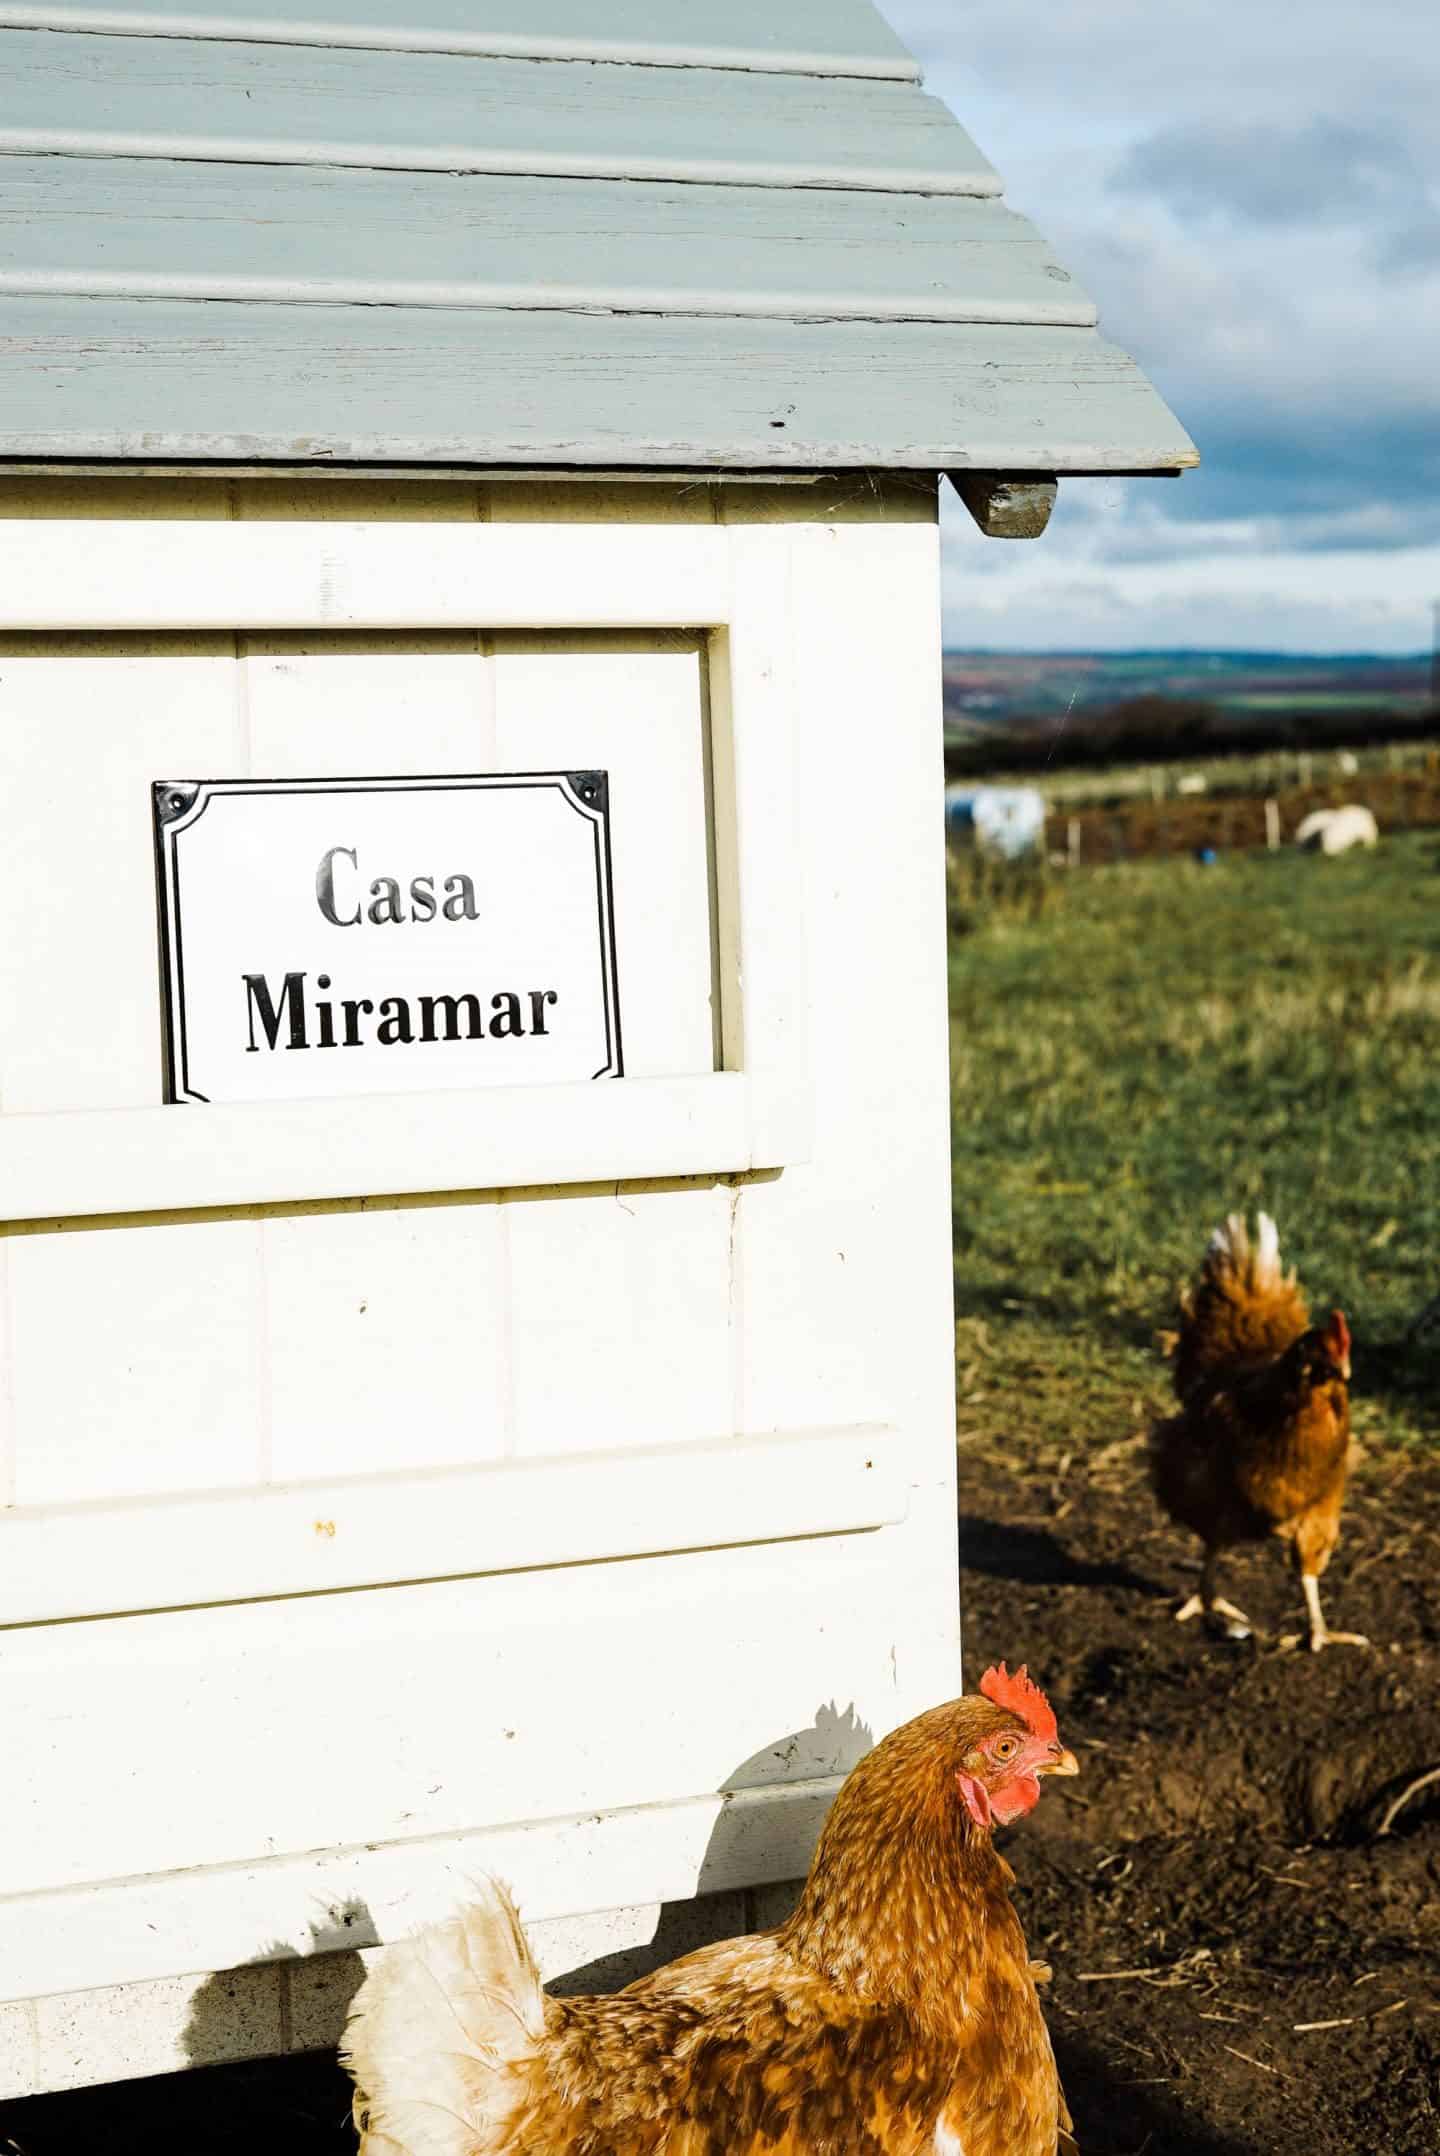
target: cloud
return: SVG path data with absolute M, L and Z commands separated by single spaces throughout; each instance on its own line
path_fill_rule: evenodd
M 1440 513 L 1407 532 L 1389 525 L 1384 504 L 1309 518 L 1234 518 L 1185 524 L 1172 513 L 1192 479 L 1171 482 L 1117 481 L 1064 483 L 1050 529 L 1040 542 L 1002 543 L 982 539 L 961 509 L 942 501 L 945 642 L 1031 649 L 1158 647 L 1415 652 L 1429 641 L 1431 599 L 1440 594 Z
M 1271 0 L 1101 0 L 971 0 L 878 0 L 882 11 L 927 65 L 931 88 L 952 99 L 963 120 L 999 92 L 1041 127 L 1061 116 L 1067 139 L 1118 123 L 1132 136 L 1188 114 L 1211 119 L 1333 111 L 1370 115 L 1379 110 L 1420 130 L 1433 126 L 1435 82 L 1440 63 L 1432 13 L 1425 0 L 1371 0 L 1361 9 L 1350 0 L 1306 0 L 1282 6 Z M 999 136 L 990 147 L 1005 171 L 1006 144 Z
M 964 642 L 1257 645 L 1417 649 L 1429 640 L 1429 598 L 1440 591 L 1440 252 L 1440 41 L 1423 0 L 1308 0 L 1304 11 L 1242 0 L 966 0 L 879 0 L 882 10 L 926 64 L 930 90 L 945 98 L 1003 174 L 1010 203 L 1030 217 L 1101 306 L 1103 333 L 1132 352 L 1199 443 L 1202 469 L 1175 482 L 1072 482 L 1041 542 L 1004 548 L 947 519 L 947 634 Z M 990 632 L 980 639 L 970 617 L 982 607 Z
M 1371 225 L 1380 219 L 1408 224 L 1422 221 L 1429 208 L 1428 190 L 1417 159 L 1405 141 L 1391 134 L 1322 115 L 1298 126 L 1189 124 L 1168 127 L 1131 146 L 1109 181 L 1115 192 L 1157 198 L 1183 218 L 1232 218 L 1270 226 Z

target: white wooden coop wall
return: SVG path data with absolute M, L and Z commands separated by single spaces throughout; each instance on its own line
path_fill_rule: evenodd
M 0 969 L 0 1727 L 0 2094 L 332 2040 L 347 1981 L 331 1950 L 383 1941 L 450 1907 L 484 1867 L 511 1878 L 555 1971 L 648 1928 L 654 1904 L 794 1877 L 837 1778 L 873 1735 L 957 1688 L 935 495 L 853 479 L 809 488 L 10 483 L 0 491 L 0 828 L 14 902 Z M 162 1108 L 148 784 L 153 778 L 457 772 L 601 765 L 611 773 L 617 947 L 627 1078 L 611 1084 L 212 1109 Z M 194 2007 L 206 1974 L 251 1962 L 218 2018 Z

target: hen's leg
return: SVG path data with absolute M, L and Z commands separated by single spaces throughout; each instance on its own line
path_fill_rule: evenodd
M 1244 1612 L 1215 1593 L 1215 1579 L 1220 1553 L 1215 1549 L 1206 1549 L 1199 1589 L 1187 1599 L 1175 1613 L 1176 1622 L 1186 1622 L 1198 1614 L 1222 1620 L 1226 1637 L 1234 1639 L 1249 1638 L 1255 1628 Z
M 1309 1649 L 1317 1653 L 1330 1644 L 1347 1644 L 1368 1648 L 1370 1643 L 1366 1637 L 1357 1633 L 1332 1631 L 1327 1626 L 1321 1609 L 1318 1576 L 1308 1571 L 1301 1575 L 1309 1622 Z M 1291 1635 L 1281 1641 L 1282 1647 L 1293 1648 L 1300 1644 L 1299 1635 Z
M 1297 1521 L 1291 1543 L 1291 1554 L 1303 1588 L 1308 1616 L 1308 1647 L 1316 1654 L 1329 1644 L 1348 1644 L 1366 1647 L 1370 1644 L 1362 1634 L 1329 1631 L 1320 1606 L 1319 1579 L 1326 1568 L 1338 1538 L 1340 1494 L 1336 1489 L 1324 1503 L 1311 1509 Z M 1298 1634 L 1281 1640 L 1282 1647 L 1293 1648 L 1301 1644 Z

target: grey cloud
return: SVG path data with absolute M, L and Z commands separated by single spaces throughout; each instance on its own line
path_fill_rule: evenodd
M 1115 564 L 1169 560 L 1194 560 L 1243 549 L 1262 554 L 1280 552 L 1317 555 L 1386 553 L 1440 543 L 1440 506 L 1425 501 L 1409 505 L 1344 500 L 1329 509 L 1255 514 L 1256 490 L 1225 503 L 1225 490 L 1196 487 L 1190 492 L 1193 516 L 1169 515 L 1170 497 L 1157 509 L 1153 491 L 1139 501 L 1130 519 L 1110 523 L 1095 539 L 1094 559 Z M 1185 481 L 1173 506 L 1183 510 Z M 1216 515 L 1229 507 L 1231 520 Z
M 1399 229 L 1387 237 L 1380 250 L 1378 258 L 1381 268 L 1401 276 L 1428 274 L 1440 268 L 1440 216 L 1430 215 Z
M 931 86 L 955 97 L 962 119 L 966 117 L 966 83 L 999 88 L 1033 110 L 1118 120 L 1137 133 L 1136 116 L 1227 115 L 1230 119 L 1328 110 L 1405 114 L 1418 132 L 1432 125 L 1440 56 L 1432 0 L 1370 0 L 1362 10 L 1350 0 L 1304 0 L 1304 5 L 1258 0 L 1064 0 L 966 0 L 879 0 L 881 11 L 939 78 Z M 1005 143 L 985 144 L 1005 170 Z
M 1424 177 L 1408 145 L 1394 134 L 1321 115 L 1300 126 L 1247 125 L 1184 125 L 1163 129 L 1129 148 L 1109 183 L 1116 192 L 1160 198 L 1183 217 L 1232 216 L 1260 225 L 1371 224 L 1381 218 L 1423 228 L 1428 199 Z

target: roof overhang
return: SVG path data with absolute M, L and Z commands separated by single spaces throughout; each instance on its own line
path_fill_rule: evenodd
M 1000 181 L 865 0 L 607 0 L 600 58 L 592 5 L 555 0 L 318 0 L 300 16 L 273 0 L 196 0 L 191 9 L 0 3 L 0 142 L 9 215 L 0 231 L 0 465 L 33 468 L 602 472 L 794 475 L 871 468 L 1024 476 L 1174 472 L 1196 461 L 1194 447 L 1130 358 L 1098 335 L 1095 307 L 1032 227 L 998 201 Z

